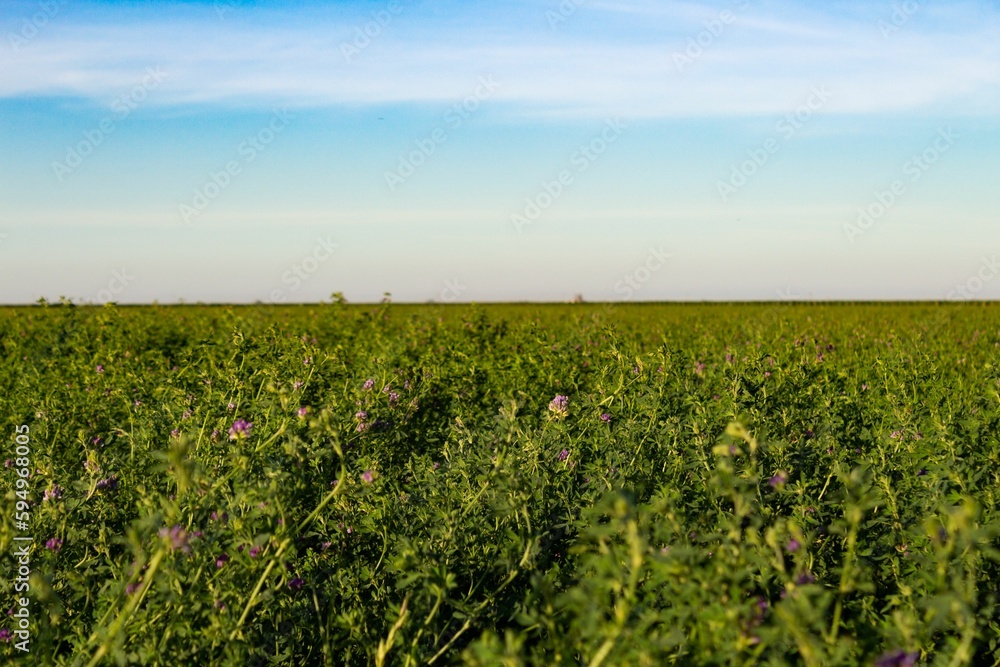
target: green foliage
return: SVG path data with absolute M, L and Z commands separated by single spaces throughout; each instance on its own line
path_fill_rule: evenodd
M 304 665 L 870 665 L 893 650 L 919 655 L 920 665 L 1000 665 L 1000 515 L 1000 309 L 977 305 L 446 306 L 350 305 L 336 293 L 327 305 L 289 307 L 75 307 L 67 303 L 0 310 L 0 418 L 12 460 L 16 427 L 30 427 L 32 654 L 26 659 L 9 643 L 0 643 L 0 656 L 35 665 L 137 664 Z M 1 472 L 0 593 L 14 607 L 16 476 L 12 465 Z M 549 405 L 557 395 L 569 397 L 566 409 Z

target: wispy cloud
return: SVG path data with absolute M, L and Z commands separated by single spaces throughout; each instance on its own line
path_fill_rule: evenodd
M 959 114 L 995 114 L 1000 108 L 1000 24 L 997 12 L 972 3 L 935 14 L 933 24 L 915 19 L 888 39 L 876 27 L 877 14 L 846 15 L 831 8 L 790 11 L 786 3 L 677 4 L 587 3 L 555 32 L 541 18 L 545 8 L 533 5 L 540 20 L 524 24 L 525 4 L 509 20 L 484 27 L 476 2 L 453 7 L 448 21 L 438 21 L 419 5 L 408 6 L 350 63 L 342 51 L 365 15 L 309 12 L 297 18 L 293 9 L 277 27 L 258 21 L 219 20 L 209 4 L 200 17 L 167 18 L 165 11 L 150 10 L 127 22 L 114 21 L 110 6 L 84 13 L 86 20 L 62 15 L 21 50 L 0 49 L 0 97 L 51 96 L 83 98 L 102 105 L 134 85 L 147 66 L 159 66 L 170 76 L 150 105 L 224 105 L 236 107 L 357 105 L 448 102 L 464 97 L 482 74 L 504 82 L 494 106 L 512 116 L 591 117 L 623 112 L 633 118 L 780 113 L 815 84 L 824 83 L 837 93 L 827 113 L 855 113 L 929 109 Z M 735 18 L 689 69 L 679 73 L 672 60 L 720 9 L 731 9 Z M 17 17 L 10 16 L 0 26 L 5 33 L 19 28 Z M 615 21 L 615 30 L 593 30 L 595 23 Z

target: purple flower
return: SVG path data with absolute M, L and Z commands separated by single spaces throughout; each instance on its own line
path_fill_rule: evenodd
M 13 464 L 13 463 L 12 459 L 6 459 L 4 463 L 4 467 L 6 468 L 10 468 Z
M 394 405 L 398 402 L 399 396 L 396 392 L 390 392 L 389 395 L 389 399 L 390 405 Z
M 50 500 L 56 500 L 62 497 L 64 490 L 60 485 L 55 484 L 50 488 L 45 490 L 43 496 L 43 502 L 46 502 Z
M 603 422 L 608 423 L 611 421 L 612 417 L 610 413 L 605 413 L 600 414 L 600 418 Z
M 99 490 L 116 490 L 118 487 L 118 480 L 116 475 L 112 475 L 109 477 L 101 480 L 97 482 L 96 488 Z
M 235 421 L 229 432 L 229 438 L 232 440 L 243 439 L 249 436 L 253 427 L 253 424 L 242 419 L 240 419 Z
M 235 403 L 230 402 L 227 406 L 227 410 L 231 412 L 235 410 L 236 406 Z
M 706 364 L 699 362 L 695 364 L 695 372 L 699 375 L 703 373 L 706 367 Z
M 924 468 L 922 468 L 918 471 L 917 476 L 924 476 L 928 474 L 928 471 Z
M 358 411 L 355 415 L 355 419 L 359 422 L 356 428 L 356 432 L 363 432 L 368 430 L 372 425 L 372 424 L 366 421 L 368 418 L 368 413 L 364 411 Z
M 304 580 L 298 577 L 291 579 L 288 583 L 289 588 L 294 592 L 297 592 L 301 590 L 304 584 Z
M 210 517 L 212 521 L 222 520 L 220 521 L 226 522 L 228 519 L 228 513 L 224 512 L 213 511 Z
M 373 379 L 368 379 L 364 382 L 363 386 L 363 390 L 370 390 L 374 387 L 374 383 L 375 384 Z
M 171 431 L 171 436 L 174 437 L 178 437 L 180 433 L 180 431 L 179 429 L 175 429 Z
M 366 470 L 361 476 L 362 481 L 369 485 L 374 479 L 374 474 L 372 470 Z
M 300 407 L 297 412 L 298 416 L 301 418 L 305 418 L 308 414 L 309 410 L 308 407 Z
M 103 365 L 99 365 L 101 364 L 97 365 L 95 369 L 98 374 L 104 373 L 104 369 Z
M 558 455 L 558 460 L 561 461 L 565 461 L 569 456 L 569 451 L 566 449 L 562 449 Z
M 134 400 L 134 406 L 138 407 L 138 406 L 142 405 L 141 401 L 137 400 Z
M 159 537 L 166 539 L 172 551 L 180 550 L 185 553 L 190 553 L 190 547 L 188 543 L 189 535 L 187 531 L 179 525 L 175 525 L 168 529 L 164 527 L 159 530 Z
M 141 581 L 137 582 L 131 583 L 126 586 L 126 594 L 131 595 L 135 593 L 139 589 L 141 585 Z
M 332 545 L 332 541 L 324 541 L 321 546 L 321 550 L 324 551 L 328 550 Z
M 9 629 L 5 628 L 0 629 L 0 640 L 7 642 L 9 642 L 12 637 L 12 633 Z
M 217 441 L 219 436 L 219 432 L 218 429 L 213 429 L 212 434 L 211 432 L 210 439 L 213 441 Z
M 800 542 L 796 539 L 792 538 L 786 546 L 786 550 L 791 553 L 796 552 L 801 546 Z
M 261 548 L 262 547 L 257 546 L 255 546 L 250 549 L 249 554 L 250 558 L 255 558 L 260 554 Z
M 295 381 L 293 384 L 293 390 L 297 390 L 304 386 L 304 382 L 302 381 Z
M 805 585 L 814 583 L 816 580 L 814 576 L 810 573 L 806 572 L 799 575 L 796 579 L 796 583 L 799 585 Z
M 550 403 L 548 407 L 549 411 L 555 414 L 557 418 L 562 418 L 568 416 L 568 403 L 569 401 L 568 396 L 562 395 L 557 395 Z
M 59 552 L 61 549 L 63 544 L 63 540 L 56 538 L 52 538 L 47 541 L 45 545 L 47 549 L 52 551 Z
M 769 479 L 769 485 L 776 488 L 784 484 L 787 480 L 787 475 L 782 471 L 780 471 Z
M 220 569 L 226 565 L 230 558 L 227 553 L 223 553 L 217 557 L 216 562 L 216 567 Z
M 875 667 L 914 667 L 919 656 L 919 652 L 907 652 L 901 649 L 887 652 L 880 656 L 874 663 Z
M 433 470 L 435 470 L 439 469 L 440 465 L 440 463 L 438 462 L 434 462 L 433 465 Z

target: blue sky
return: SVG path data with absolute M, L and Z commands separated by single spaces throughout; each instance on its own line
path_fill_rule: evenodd
M 573 0 L 537 2 L 79 2 L 4 2 L 0 38 L 0 303 L 66 296 L 80 302 L 316 301 L 342 290 L 351 301 L 375 301 L 387 290 L 399 301 L 564 300 L 579 292 L 588 300 L 1000 298 L 996 253 L 1000 253 L 1000 187 L 1000 5 L 996 2 L 678 2 Z

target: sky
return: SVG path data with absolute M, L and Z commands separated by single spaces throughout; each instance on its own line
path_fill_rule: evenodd
M 0 304 L 67 298 L 79 303 L 317 302 L 341 291 L 349 301 L 452 302 L 603 300 L 1000 299 L 1000 17 L 1000 2 L 856 2 L 584 0 L 517 2 L 382 0 L 369 2 L 4 0 L 0 6 Z

